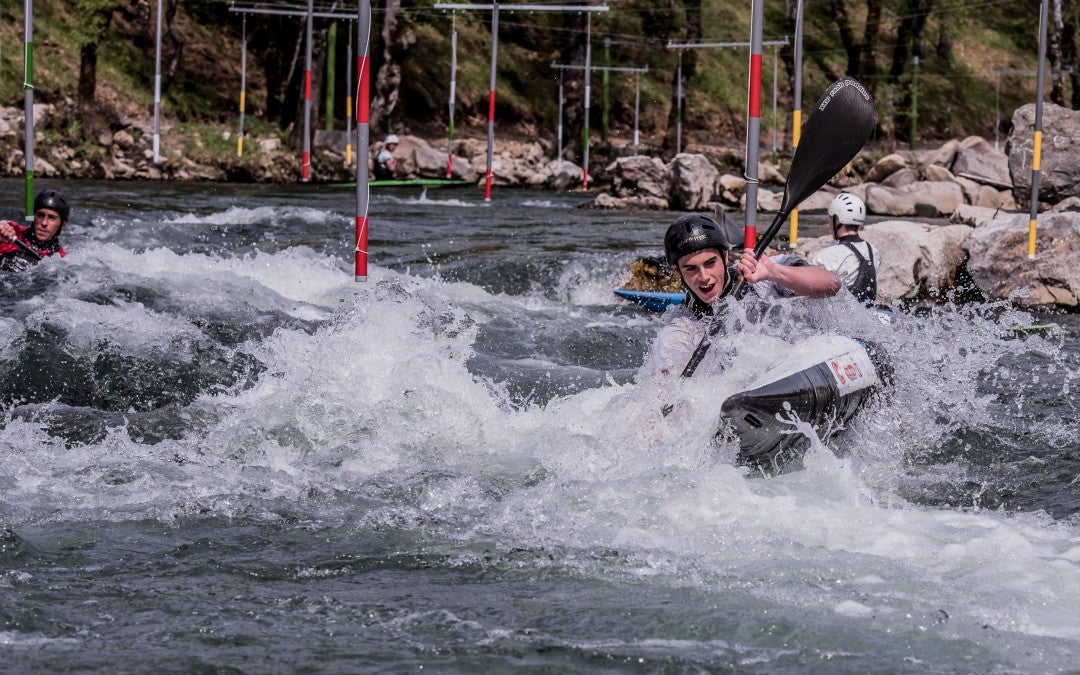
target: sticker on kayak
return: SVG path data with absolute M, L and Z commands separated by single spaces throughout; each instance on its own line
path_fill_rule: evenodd
M 874 367 L 868 355 L 864 349 L 856 349 L 829 359 L 827 363 L 829 369 L 837 383 L 840 395 L 845 395 L 880 383 Z

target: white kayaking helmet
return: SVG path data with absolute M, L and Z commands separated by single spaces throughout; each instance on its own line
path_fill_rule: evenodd
M 399 140 L 398 136 L 394 134 L 388 134 L 384 140 L 384 144 L 388 145 L 391 144 L 398 144 Z
M 839 193 L 831 202 L 828 208 L 828 215 L 838 217 L 839 224 L 851 227 L 858 227 L 864 225 L 866 214 L 866 210 L 864 202 L 854 195 L 847 193 Z

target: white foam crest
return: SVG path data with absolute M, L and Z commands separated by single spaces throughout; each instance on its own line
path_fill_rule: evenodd
M 326 316 L 320 305 L 336 300 L 344 287 L 353 284 L 353 279 L 338 262 L 301 246 L 272 253 L 256 252 L 247 256 L 227 258 L 199 253 L 179 254 L 163 247 L 136 252 L 111 244 L 91 244 L 81 248 L 79 264 L 103 267 L 111 272 L 106 278 L 124 275 L 167 282 L 168 289 L 180 297 L 190 297 L 203 305 L 217 305 L 228 306 L 237 302 L 245 302 L 257 307 L 279 309 L 305 319 L 320 319 Z
M 224 210 L 204 215 L 192 213 L 180 214 L 163 219 L 159 222 L 166 224 L 203 225 L 221 225 L 258 224 L 272 228 L 287 219 L 296 219 L 315 224 L 325 223 L 328 215 L 326 210 L 307 207 L 285 206 L 265 206 L 253 207 L 232 206 Z M 348 218 L 343 215 L 339 217 L 344 221 Z
M 523 206 L 536 208 L 555 209 L 569 209 L 576 208 L 574 204 L 563 201 L 546 200 L 538 199 L 526 199 L 522 202 Z
M 184 319 L 152 311 L 139 304 L 118 300 L 107 306 L 69 298 L 60 298 L 32 312 L 26 318 L 26 327 L 40 329 L 46 323 L 60 328 L 66 332 L 65 342 L 82 351 L 92 350 L 106 343 L 125 346 L 136 351 L 147 352 L 174 350 L 179 346 L 193 343 L 202 339 L 202 333 Z
M 611 290 L 619 286 L 618 279 L 621 268 L 617 267 L 606 270 L 597 268 L 606 268 L 610 266 L 610 261 L 599 258 L 582 259 L 578 258 L 570 261 L 563 267 L 555 288 L 556 297 L 577 305 L 611 305 L 620 301 Z
M 424 189 L 419 196 L 411 197 L 401 197 L 394 195 L 379 195 L 380 200 L 384 199 L 392 203 L 403 204 L 417 204 L 459 208 L 474 208 L 489 205 L 484 203 L 472 202 L 456 198 L 429 198 L 427 195 L 427 189 Z

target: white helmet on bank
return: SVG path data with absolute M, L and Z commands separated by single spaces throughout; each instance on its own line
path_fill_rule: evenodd
M 398 144 L 399 140 L 398 136 L 394 134 L 388 134 L 384 140 L 384 144 L 388 145 L 391 144 Z
M 828 208 L 828 215 L 838 217 L 839 224 L 852 227 L 858 227 L 864 225 L 866 214 L 866 210 L 864 202 L 859 198 L 854 195 L 847 193 L 839 193 L 831 202 Z

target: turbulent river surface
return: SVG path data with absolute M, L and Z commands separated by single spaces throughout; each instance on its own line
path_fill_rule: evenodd
M 701 373 L 662 394 L 645 385 L 638 372 L 663 318 L 614 297 L 636 255 L 656 254 L 671 214 L 598 212 L 579 208 L 585 196 L 496 190 L 489 205 L 476 190 L 374 192 L 371 199 L 371 268 L 366 283 L 353 280 L 352 190 L 332 187 L 62 182 L 74 209 L 64 240 L 70 255 L 0 279 L 0 667 L 6 672 L 303 672 L 436 671 L 713 672 L 1075 672 L 1080 647 L 1080 431 L 1077 403 L 1080 321 L 1076 315 L 1031 316 L 999 304 L 945 305 L 898 314 L 888 326 L 845 299 L 788 301 L 729 340 L 739 355 L 724 372 Z M 720 402 L 812 331 L 867 337 L 886 350 L 897 374 L 893 389 L 827 445 L 814 443 L 803 470 L 764 479 L 735 464 L 732 442 L 714 439 Z M 3 180 L 7 218 L 17 217 L 22 184 Z M 679 415 L 659 416 L 663 397 L 682 400 Z M 1058 328 L 1033 334 L 1011 328 L 1051 320 Z

